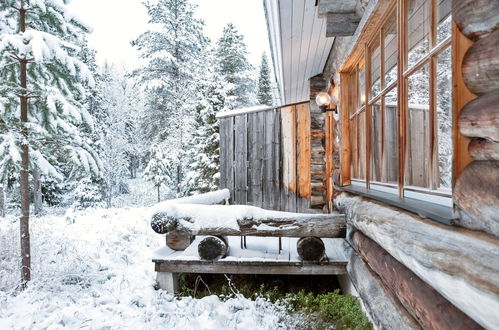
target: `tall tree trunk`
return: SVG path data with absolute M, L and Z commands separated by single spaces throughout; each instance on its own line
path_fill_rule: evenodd
M 157 185 L 157 196 L 158 202 L 162 201 L 160 199 L 160 185 Z
M 0 184 L 0 217 L 5 217 L 5 194 L 3 186 L 3 184 Z
M 20 219 L 21 260 L 21 290 L 25 289 L 31 276 L 31 265 L 29 223 L 30 209 L 29 165 L 29 156 L 28 133 L 27 123 L 28 121 L 28 107 L 27 84 L 27 66 L 28 60 L 25 58 L 19 60 L 20 64 L 20 81 L 22 90 L 20 97 L 20 109 L 21 111 L 20 118 L 23 125 L 22 131 L 23 139 L 21 146 L 21 168 L 20 175 L 21 197 L 21 205 L 22 215 Z M 19 12 L 19 28 L 20 32 L 25 32 L 26 28 L 26 11 L 24 7 L 24 0 L 21 0 Z
M 41 182 L 41 178 L 39 169 L 35 168 L 33 171 L 33 180 L 34 200 L 34 207 L 35 215 L 41 214 L 42 210 L 42 199 Z

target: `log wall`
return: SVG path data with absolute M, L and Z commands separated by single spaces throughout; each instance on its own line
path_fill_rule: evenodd
M 312 169 L 311 156 L 310 108 L 308 103 L 302 103 L 281 108 L 249 113 L 243 113 L 232 116 L 220 118 L 220 136 L 221 188 L 228 188 L 231 192 L 231 204 L 244 204 L 256 206 L 267 209 L 294 212 L 310 212 L 312 191 L 311 178 Z

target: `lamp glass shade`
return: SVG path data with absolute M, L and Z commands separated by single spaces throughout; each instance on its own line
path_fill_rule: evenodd
M 325 92 L 321 92 L 317 94 L 316 99 L 315 99 L 318 106 L 326 106 L 330 104 L 331 100 L 331 99 L 329 94 Z

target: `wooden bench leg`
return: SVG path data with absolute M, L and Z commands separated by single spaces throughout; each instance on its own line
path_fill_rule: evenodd
M 157 272 L 157 283 L 160 289 L 164 290 L 170 293 L 174 294 L 178 292 L 178 281 L 179 273 L 161 272 Z

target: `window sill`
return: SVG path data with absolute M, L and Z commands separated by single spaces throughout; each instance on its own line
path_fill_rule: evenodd
M 431 219 L 443 224 L 453 226 L 455 218 L 453 214 L 453 209 L 450 207 L 428 202 L 406 197 L 401 198 L 397 195 L 392 194 L 376 190 L 369 190 L 364 187 L 353 185 L 340 187 L 340 190 L 362 196 L 406 210 L 416 214 L 422 217 Z

